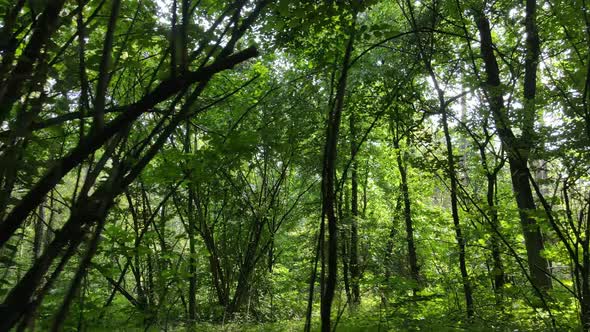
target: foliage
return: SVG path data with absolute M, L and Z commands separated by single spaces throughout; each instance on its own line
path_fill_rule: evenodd
M 396 1 L 140 0 L 0 1 L 0 307 L 0 330 L 118 330 L 271 331 L 327 330 L 328 319 L 319 315 L 324 302 L 333 302 L 329 322 L 339 331 L 423 330 L 449 331 L 590 330 L 590 203 L 589 199 L 590 83 L 589 59 L 590 21 L 583 1 L 458 1 L 452 0 Z M 337 258 L 335 299 L 326 297 L 331 260 Z M 334 206 L 334 219 L 327 218 L 326 206 Z M 333 180 L 333 195 L 326 195 L 328 180 Z M 337 234 L 330 233 L 330 221 L 336 221 Z M 550 263 L 535 268 L 533 260 Z M 329 251 L 335 237 L 338 250 Z M 529 245 L 536 235 L 538 248 Z

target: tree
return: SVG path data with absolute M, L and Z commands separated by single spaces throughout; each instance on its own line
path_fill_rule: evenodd
M 583 1 L 410 1 L 166 0 L 14 1 L 0 3 L 0 288 L 0 330 L 220 330 L 454 330 L 590 330 L 589 167 L 589 60 L 590 20 Z
M 498 64 L 493 51 L 493 44 L 489 21 L 481 10 L 474 15 L 478 28 L 481 40 L 481 53 L 484 60 L 487 78 L 485 87 L 491 113 L 494 119 L 498 134 L 502 140 L 507 152 L 513 186 L 517 203 L 520 210 L 520 217 L 526 244 L 529 267 L 534 287 L 542 290 L 551 289 L 551 281 L 548 262 L 542 255 L 544 244 L 540 229 L 535 220 L 529 214 L 536 208 L 528 176 L 528 166 L 529 154 L 533 144 L 535 115 L 535 104 L 536 82 L 539 53 L 539 42 L 535 24 L 536 6 L 535 1 L 526 1 L 526 29 L 527 33 L 524 90 L 524 102 L 522 130 L 522 136 L 518 139 L 512 130 L 511 123 L 506 114 L 504 105 Z

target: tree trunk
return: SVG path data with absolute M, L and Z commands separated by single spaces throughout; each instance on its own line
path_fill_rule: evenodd
M 582 246 L 583 257 L 582 258 L 582 264 L 583 270 L 581 271 L 582 281 L 582 290 L 581 294 L 582 299 L 580 308 L 581 312 L 581 320 L 583 331 L 590 331 L 590 207 L 589 207 L 584 221 L 585 225 L 585 234 Z M 584 218 L 583 213 L 581 218 Z
M 38 218 L 35 220 L 33 249 L 32 262 L 33 264 L 40 257 L 44 243 L 44 233 L 45 211 L 45 207 L 42 203 L 39 207 Z M 22 323 L 22 328 L 23 332 L 27 327 L 31 331 L 35 331 L 35 316 L 33 312 L 29 312 L 31 313 L 25 316 Z
M 489 212 L 487 213 L 490 224 L 489 225 L 490 242 L 492 258 L 492 271 L 491 275 L 492 281 L 492 285 L 496 299 L 496 303 L 499 307 L 502 302 L 502 290 L 505 283 L 505 276 L 501 253 L 501 239 L 499 234 L 500 230 L 500 226 L 496 204 L 496 197 L 497 175 L 505 163 L 501 161 L 492 167 L 488 163 L 486 157 L 486 148 L 492 138 L 487 129 L 487 118 L 483 126 L 483 130 L 485 134 L 485 141 L 481 144 L 473 134 L 472 136 L 475 144 L 478 148 L 481 160 L 481 165 L 486 174 L 487 187 L 486 196 L 487 205 Z
M 189 325 L 194 324 L 196 317 L 196 289 L 197 281 L 196 268 L 195 229 L 196 231 L 195 211 L 194 206 L 195 202 L 195 193 L 193 187 L 193 183 L 188 183 L 187 218 L 188 222 L 187 227 L 187 233 L 189 241 L 189 258 L 188 262 L 189 266 L 189 280 L 188 303 L 188 313 Z M 185 148 L 185 153 L 191 153 L 190 121 L 187 121 L 186 126 Z
M 467 270 L 466 263 L 465 240 L 463 236 L 459 218 L 457 194 L 457 181 L 455 169 L 455 163 L 453 155 L 453 149 L 448 125 L 447 114 L 447 110 L 442 104 L 442 119 L 447 151 L 447 162 L 451 188 L 451 205 L 452 215 L 456 238 L 459 251 L 459 262 L 466 306 L 466 310 L 467 318 L 470 319 L 474 316 L 474 310 L 471 284 Z
M 550 289 L 552 284 L 548 271 L 548 260 L 542 256 L 544 245 L 539 227 L 530 215 L 530 211 L 534 211 L 536 208 L 528 176 L 527 164 L 530 147 L 527 142 L 516 138 L 510 126 L 505 110 L 501 87 L 499 67 L 493 51 L 493 42 L 489 22 L 483 13 L 477 13 L 475 18 L 480 35 L 480 44 L 482 57 L 484 61 L 487 78 L 485 89 L 491 111 L 499 136 L 508 153 L 512 184 L 515 195 L 524 236 L 531 279 L 534 287 L 540 290 Z
M 403 160 L 399 144 L 399 134 L 396 130 L 395 134 L 396 136 L 393 141 L 396 154 L 397 162 L 401 180 L 400 184 L 403 201 L 403 211 L 406 233 L 406 239 L 408 251 L 408 261 L 410 269 L 410 274 L 415 284 L 412 288 L 413 295 L 415 296 L 419 290 L 419 269 L 415 244 L 414 241 L 414 230 L 411 212 L 411 204 L 407 176 L 407 170 L 405 162 Z
M 33 262 L 40 256 L 44 243 L 44 233 L 45 211 L 45 207 L 43 203 L 39 206 L 38 213 L 38 218 L 36 218 L 35 223 L 34 241 L 33 246 Z
M 356 159 L 358 150 L 356 139 L 356 121 L 354 113 L 352 111 L 350 115 L 351 155 L 352 160 L 351 169 L 351 222 L 350 245 L 350 278 L 352 301 L 350 304 L 352 308 L 360 305 L 360 289 L 359 284 L 360 278 L 360 274 L 358 258 L 358 220 L 359 216 L 358 201 L 358 163 Z
M 341 117 L 344 106 L 344 99 L 348 70 L 354 42 L 354 29 L 348 41 L 342 65 L 341 74 L 338 83 L 334 106 L 329 113 L 323 162 L 322 183 L 322 215 L 324 215 L 327 221 L 328 235 L 328 260 L 327 273 L 324 291 L 322 294 L 321 309 L 321 328 L 322 332 L 331 332 L 331 309 L 336 287 L 337 277 L 337 262 L 338 244 L 337 237 L 338 229 L 335 206 L 336 200 L 335 189 L 335 179 L 338 135 L 341 121 Z
M 350 285 L 350 274 L 349 276 L 350 268 L 349 263 L 350 257 L 348 248 L 349 246 L 348 241 L 349 237 L 349 233 L 347 232 L 349 229 L 348 225 L 344 225 L 345 218 L 343 210 L 348 211 L 350 207 L 348 203 L 348 192 L 343 185 L 343 190 L 346 194 L 344 198 L 342 198 L 342 193 L 341 193 L 339 202 L 338 207 L 338 218 L 342 221 L 339 230 L 339 236 L 341 240 L 339 244 L 340 246 L 340 252 L 341 258 L 344 287 L 348 303 L 351 304 L 353 303 L 352 295 Z M 342 200 L 344 200 L 344 210 L 342 205 Z M 352 305 L 348 307 L 352 309 Z
M 502 296 L 502 291 L 505 281 L 505 277 L 500 248 L 500 241 L 495 231 L 495 230 L 499 231 L 499 226 L 498 215 L 495 204 L 495 192 L 496 174 L 487 173 L 487 194 L 486 196 L 488 207 L 490 211 L 490 215 L 491 227 L 495 229 L 491 231 L 491 245 L 493 265 L 494 290 L 495 292 L 497 303 L 500 304 Z

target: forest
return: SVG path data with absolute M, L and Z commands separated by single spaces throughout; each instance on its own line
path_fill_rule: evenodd
M 0 0 L 0 331 L 590 331 L 590 7 L 585 0 Z

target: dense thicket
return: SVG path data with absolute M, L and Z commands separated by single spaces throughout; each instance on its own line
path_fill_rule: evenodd
M 585 0 L 395 0 L 290 1 L 286 0 L 42 0 L 0 0 L 0 331 L 129 329 L 162 330 L 444 330 L 590 330 L 590 11 Z

